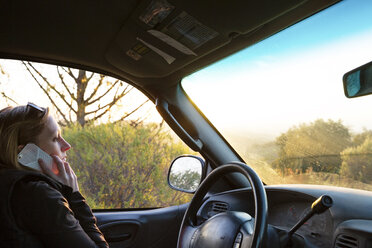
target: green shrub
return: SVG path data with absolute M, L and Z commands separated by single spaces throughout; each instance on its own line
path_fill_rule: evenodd
M 288 168 L 297 173 L 304 173 L 310 169 L 316 172 L 338 173 L 340 168 L 341 162 L 340 152 L 351 145 L 351 135 L 348 128 L 340 121 L 336 121 L 330 120 L 326 121 L 319 119 L 308 124 L 302 124 L 291 128 L 285 133 L 276 138 L 276 143 L 279 148 L 279 156 L 272 164 L 274 168 L 281 170 L 282 174 Z
M 66 140 L 72 145 L 72 149 L 68 152 L 68 160 L 77 175 L 80 187 L 83 194 L 92 208 L 129 208 L 160 207 L 184 203 L 190 201 L 190 196 L 170 189 L 167 183 L 167 172 L 171 162 L 177 156 L 182 154 L 191 153 L 190 149 L 181 142 L 175 142 L 170 135 L 155 124 L 141 125 L 134 127 L 125 122 L 104 124 L 82 128 L 78 125 L 64 128 L 63 133 Z
M 354 147 L 350 147 L 346 149 L 341 153 L 342 157 L 341 175 L 360 181 L 364 183 L 371 183 L 372 173 L 372 137 L 367 137 L 363 142 L 363 143 L 358 146 Z

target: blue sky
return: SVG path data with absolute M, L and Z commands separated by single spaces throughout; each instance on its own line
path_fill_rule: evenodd
M 249 63 L 253 63 L 263 57 L 272 56 L 289 55 L 305 49 L 309 50 L 322 45 L 337 40 L 341 38 L 359 34 L 371 30 L 372 16 L 372 0 L 345 0 L 303 21 L 298 25 L 296 24 L 275 35 L 236 54 L 229 57 L 227 62 L 222 61 L 215 64 L 207 71 L 202 71 L 199 73 L 226 73 L 226 69 L 234 71 L 235 67 L 235 63 L 245 63 L 248 67 Z

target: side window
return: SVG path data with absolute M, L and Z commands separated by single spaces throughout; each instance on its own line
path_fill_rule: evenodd
M 138 90 L 122 81 L 103 75 L 75 69 L 58 66 L 9 60 L 0 60 L 0 109 L 10 105 L 22 105 L 32 102 L 41 106 L 48 106 L 51 112 L 58 120 L 62 130 L 63 137 L 72 145 L 72 149 L 68 152 L 68 161 L 77 175 L 80 188 L 82 193 L 86 198 L 90 206 L 95 209 L 142 208 L 163 207 L 185 203 L 191 200 L 191 195 L 171 190 L 167 184 L 167 172 L 172 160 L 181 154 L 194 154 L 172 131 L 162 120 L 152 103 Z

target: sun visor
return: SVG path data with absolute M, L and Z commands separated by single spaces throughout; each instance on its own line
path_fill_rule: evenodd
M 227 6 L 237 13 L 233 19 L 227 20 L 220 11 L 227 9 L 222 4 L 210 1 L 179 1 L 154 0 L 142 2 L 123 26 L 107 51 L 106 58 L 109 63 L 121 70 L 133 76 L 141 78 L 160 78 L 171 74 L 179 69 L 229 42 L 234 35 L 247 33 L 291 8 L 304 1 L 294 0 L 280 1 L 280 5 L 274 1 L 261 1 L 264 3 L 252 5 L 241 1 L 235 6 L 247 6 L 247 13 L 240 11 L 233 6 Z M 248 14 L 260 8 L 265 16 L 255 13 L 255 19 Z M 270 2 L 272 11 L 266 11 L 265 2 Z M 195 11 L 195 5 L 201 7 Z M 245 19 L 252 19 L 248 23 Z
M 216 31 L 200 22 L 184 11 L 175 15 L 173 14 L 167 25 L 156 25 L 152 27 L 144 22 L 140 23 L 142 19 L 131 20 L 124 25 L 106 55 L 108 62 L 127 73 L 137 77 L 163 77 L 173 72 L 196 59 L 206 53 L 212 48 L 221 46 L 229 42 L 228 37 L 223 36 Z

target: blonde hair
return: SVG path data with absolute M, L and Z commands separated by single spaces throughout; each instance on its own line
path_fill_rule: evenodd
M 23 146 L 29 143 L 33 143 L 37 142 L 37 137 L 45 127 L 49 114 L 48 108 L 44 109 L 44 112 L 40 112 L 33 115 L 31 111 L 39 111 L 26 106 L 8 107 L 0 110 L 0 164 L 4 167 L 19 169 L 23 169 L 23 167 L 18 163 L 17 158 L 19 151 L 19 146 Z

